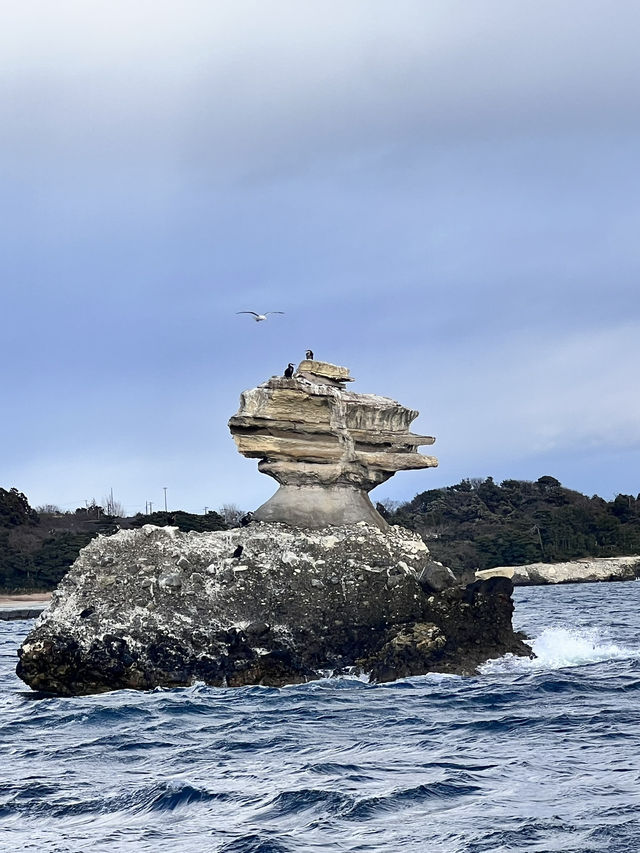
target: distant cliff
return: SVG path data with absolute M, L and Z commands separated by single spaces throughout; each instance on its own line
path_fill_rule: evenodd
M 555 584 L 624 581 L 634 580 L 640 577 L 640 556 L 632 556 L 609 558 L 590 558 L 551 564 L 541 562 L 513 567 L 502 567 L 488 572 L 501 571 L 507 576 L 513 571 L 512 579 L 513 585 L 522 586 Z

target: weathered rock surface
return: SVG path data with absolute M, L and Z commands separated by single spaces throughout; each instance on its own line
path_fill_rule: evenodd
M 20 650 L 17 674 L 33 688 L 69 696 L 112 689 L 186 685 L 199 680 L 213 685 L 290 684 L 317 678 L 322 672 L 342 672 L 355 665 L 379 681 L 434 671 L 470 673 L 483 661 L 506 653 L 529 654 L 530 650 L 511 628 L 511 582 L 501 577 L 459 588 L 446 568 L 432 561 L 420 537 L 397 526 L 384 531 L 363 523 L 319 530 L 296 530 L 285 525 L 264 523 L 216 533 L 181 533 L 175 528 L 146 527 L 95 539 L 83 551 Z
M 511 573 L 513 585 L 534 585 L 633 580 L 640 577 L 640 556 L 629 556 L 627 557 L 601 558 L 588 558 L 558 563 L 538 563 L 509 567 L 501 567 L 483 572 L 477 572 L 479 577 L 490 573 Z
M 417 447 L 434 443 L 434 437 L 413 435 L 408 428 L 419 412 L 404 407 L 391 399 L 371 394 L 360 394 L 345 390 L 344 383 L 351 380 L 348 369 L 327 363 L 307 360 L 301 363 L 293 378 L 273 377 L 258 387 L 242 393 L 239 411 L 229 420 L 229 427 L 240 454 L 260 460 L 258 469 L 281 484 L 277 493 L 255 512 L 255 519 L 312 528 L 355 523 L 362 520 L 385 529 L 388 525 L 371 504 L 367 493 L 400 470 L 420 469 L 437 466 L 437 458 L 417 453 Z

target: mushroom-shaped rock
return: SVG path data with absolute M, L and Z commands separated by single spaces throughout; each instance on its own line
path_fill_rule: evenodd
M 386 529 L 387 525 L 368 499 L 368 491 L 387 480 L 398 471 L 436 467 L 438 459 L 418 453 L 418 446 L 434 444 L 434 437 L 411 434 L 409 427 L 419 413 L 388 398 L 371 394 L 361 394 L 346 390 L 345 383 L 353 380 L 347 368 L 305 359 L 292 378 L 275 377 L 241 395 L 239 411 L 229 420 L 229 427 L 240 453 L 259 460 L 259 470 L 275 479 L 281 485 L 276 494 L 255 512 L 256 520 L 286 523 L 293 526 L 316 528 L 365 521 Z
M 199 533 L 149 525 L 94 539 L 82 551 L 19 651 L 18 675 L 34 689 L 68 696 L 114 689 L 185 685 L 200 681 L 216 686 L 279 685 L 305 682 L 326 672 L 343 673 L 355 667 L 379 681 L 431 672 L 473 673 L 487 659 L 508 653 L 528 656 L 532 652 L 512 628 L 511 580 L 497 576 L 462 587 L 449 569 L 432 559 L 421 536 L 397 526 L 389 527 L 371 505 L 367 492 L 400 470 L 435 466 L 436 459 L 418 454 L 416 447 L 434 442 L 430 437 L 411 435 L 409 428 L 417 413 L 387 398 L 347 392 L 348 369 L 309 359 L 301 363 L 295 376 L 275 378 L 242 395 L 240 410 L 229 423 L 241 454 L 260 459 L 259 468 L 281 483 L 275 496 L 236 529 Z

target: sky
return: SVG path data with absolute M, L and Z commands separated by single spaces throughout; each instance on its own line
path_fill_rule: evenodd
M 51 503 L 69 510 L 112 492 L 129 513 L 164 505 L 196 512 L 230 503 L 251 510 L 272 495 L 276 484 L 238 453 L 226 427 L 243 389 L 255 387 L 313 348 L 317 358 L 350 367 L 354 391 L 382 394 L 420 411 L 413 431 L 435 436 L 439 468 L 399 474 L 372 493 L 372 499 L 410 500 L 416 493 L 471 477 L 533 479 L 550 474 L 570 488 L 607 497 L 640 491 L 640 239 L 640 62 L 640 8 L 634 0 L 474 0 L 233 0 L 56 0 L 22 0 L 5 11 L 0 38 L 0 175 L 4 212 L 0 240 L 0 486 L 20 488 L 34 506 Z M 287 312 L 257 325 L 242 310 Z

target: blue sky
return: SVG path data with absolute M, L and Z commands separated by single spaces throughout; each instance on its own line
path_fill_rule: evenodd
M 640 348 L 639 231 L 640 10 L 635 2 L 396 0 L 295 0 L 50 2 L 25 0 L 7 12 L 0 39 L 0 172 L 3 188 L 0 485 L 23 489 L 34 505 L 52 502 L 69 509 L 113 491 L 130 513 L 161 502 L 167 485 L 170 505 L 196 511 L 230 502 L 251 509 L 272 494 L 275 484 L 237 453 L 226 426 L 244 388 L 253 387 L 313 349 L 318 357 L 351 367 L 356 391 L 385 394 L 421 412 L 414 429 L 437 436 L 438 470 L 400 473 L 371 496 L 407 500 L 419 491 L 477 476 L 532 479 L 550 473 L 572 488 L 605 496 L 640 492 Z M 286 311 L 259 326 L 234 312 L 247 309 Z

